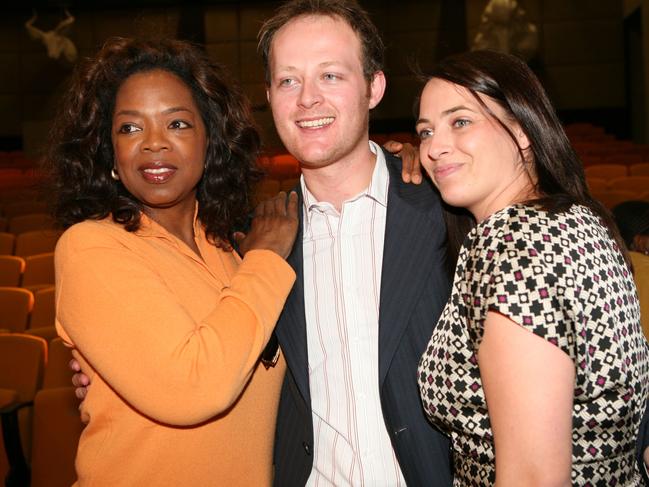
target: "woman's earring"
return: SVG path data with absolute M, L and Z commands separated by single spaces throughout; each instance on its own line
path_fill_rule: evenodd
M 111 170 L 111 175 L 112 179 L 118 181 L 120 179 L 119 176 L 114 167 Z

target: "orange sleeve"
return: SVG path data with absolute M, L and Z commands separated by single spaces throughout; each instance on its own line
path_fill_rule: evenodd
M 142 413 L 162 422 L 179 425 L 196 424 L 214 416 L 230 407 L 244 388 L 277 320 L 295 279 L 295 273 L 284 260 L 271 251 L 259 250 L 249 252 L 229 283 L 215 300 L 213 310 L 198 323 L 194 320 L 156 272 L 156 265 L 111 236 L 81 224 L 69 229 L 62 237 L 56 250 L 57 292 L 57 322 L 95 371 L 128 402 Z

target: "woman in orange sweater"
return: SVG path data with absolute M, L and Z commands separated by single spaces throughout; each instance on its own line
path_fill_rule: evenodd
M 242 243 L 243 260 L 231 248 L 232 229 L 245 223 L 259 142 L 246 101 L 218 66 L 213 65 L 200 50 L 180 41 L 147 42 L 115 38 L 103 47 L 94 59 L 78 71 L 53 134 L 49 156 L 56 192 L 55 217 L 66 230 L 56 249 L 57 301 L 57 328 L 92 382 L 80 411 L 87 425 L 81 437 L 76 462 L 79 485 L 114 486 L 270 485 L 272 478 L 272 452 L 275 417 L 284 368 L 282 360 L 268 368 L 258 362 L 294 281 L 294 272 L 284 260 L 292 246 L 297 228 L 297 198 L 283 195 L 258 207 L 249 233 Z

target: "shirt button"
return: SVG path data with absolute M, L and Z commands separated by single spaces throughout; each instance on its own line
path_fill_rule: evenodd
M 311 456 L 311 447 L 309 443 L 305 441 L 302 444 L 304 448 L 305 452 L 308 456 Z

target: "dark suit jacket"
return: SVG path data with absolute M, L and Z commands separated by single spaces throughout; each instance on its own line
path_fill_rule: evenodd
M 450 445 L 448 439 L 433 428 L 426 418 L 420 401 L 417 380 L 417 365 L 449 294 L 450 284 L 445 268 L 445 228 L 439 197 L 427 182 L 418 186 L 401 182 L 400 160 L 386 153 L 390 179 L 382 274 L 379 320 L 379 383 L 384 421 L 407 484 L 413 486 L 450 486 L 452 482 Z M 304 486 L 312 469 L 314 440 L 309 385 L 302 260 L 302 232 L 300 215 L 300 228 L 293 251 L 288 260 L 297 273 L 297 280 L 275 329 L 288 365 L 280 402 L 275 445 L 275 485 L 283 487 Z

